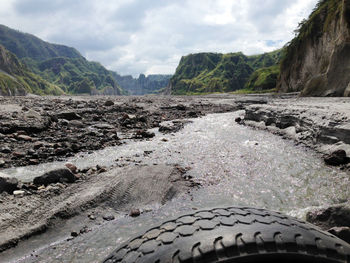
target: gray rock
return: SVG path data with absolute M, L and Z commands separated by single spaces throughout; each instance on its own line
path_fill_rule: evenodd
M 0 193 L 5 192 L 12 194 L 13 192 L 14 191 L 18 189 L 18 181 L 16 178 L 12 178 L 6 177 L 6 175 L 2 173 L 0 173 Z
M 72 173 L 72 171 L 67 168 L 61 168 L 63 169 L 59 169 L 48 172 L 40 176 L 34 178 L 33 183 L 37 185 L 44 185 L 46 186 L 53 183 L 72 183 L 76 181 L 77 180 L 76 176 Z

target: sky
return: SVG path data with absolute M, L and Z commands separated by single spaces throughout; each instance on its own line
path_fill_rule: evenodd
M 0 0 L 1 4 L 0 17 L 0 23 L 20 31 L 33 34 L 46 41 L 74 47 L 87 59 L 100 62 L 104 66 L 121 74 L 137 76 L 141 73 L 147 74 L 173 74 L 182 56 L 192 53 L 207 52 L 227 53 L 240 51 L 247 55 L 258 54 L 275 50 L 282 47 L 294 37 L 294 31 L 301 20 L 308 17 L 318 0 Z

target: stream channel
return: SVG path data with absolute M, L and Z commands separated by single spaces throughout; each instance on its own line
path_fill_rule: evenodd
M 123 145 L 98 151 L 91 154 L 83 154 L 68 160 L 81 168 L 97 165 L 112 166 L 116 159 L 133 158 L 138 165 L 175 164 L 191 168 L 188 173 L 202 185 L 199 189 L 195 189 L 188 193 L 184 193 L 164 205 L 154 204 L 148 207 L 139 207 L 145 212 L 135 219 L 122 213 L 112 221 L 107 221 L 95 227 L 89 232 L 67 241 L 72 227 L 78 219 L 73 218 L 62 223 L 61 227 L 50 229 L 45 233 L 20 242 L 18 246 L 0 254 L 1 262 L 100 262 L 121 243 L 149 226 L 195 209 L 231 205 L 243 205 L 276 210 L 302 219 L 308 209 L 342 202 L 349 198 L 349 175 L 338 170 L 325 166 L 319 155 L 313 151 L 265 131 L 258 130 L 235 123 L 235 119 L 241 112 L 212 114 L 194 120 L 177 133 L 164 135 L 155 130 L 156 135 L 153 139 L 145 141 L 131 141 Z M 63 166 L 57 162 L 37 166 L 8 169 L 3 172 L 24 180 L 29 180 L 39 173 Z M 143 152 L 148 150 L 150 154 L 144 157 Z

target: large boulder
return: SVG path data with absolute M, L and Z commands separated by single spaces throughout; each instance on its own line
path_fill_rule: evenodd
M 12 194 L 13 192 L 14 191 L 18 189 L 18 180 L 15 178 L 10 178 L 5 175 L 6 174 L 0 173 L 0 193 L 5 192 Z
M 70 169 L 66 168 L 61 168 L 63 169 L 59 169 L 51 171 L 50 171 L 40 176 L 34 178 L 33 183 L 37 185 L 44 185 L 46 186 L 50 184 L 57 183 L 72 183 L 76 181 L 77 179 Z
M 343 150 L 338 150 L 333 152 L 329 155 L 325 156 L 324 160 L 326 164 L 335 166 L 349 163 L 349 160 L 350 158 L 348 158 L 345 151 Z

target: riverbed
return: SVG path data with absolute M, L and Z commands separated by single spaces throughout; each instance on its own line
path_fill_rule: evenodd
M 210 207 L 221 207 L 227 205 L 241 205 L 265 208 L 280 211 L 290 215 L 302 218 L 309 209 L 345 202 L 349 196 L 349 175 L 336 168 L 331 168 L 325 165 L 319 155 L 310 149 L 267 132 L 237 124 L 234 119 L 244 114 L 242 111 L 214 114 L 194 119 L 177 133 L 163 134 L 154 129 L 156 137 L 142 141 L 130 141 L 121 146 L 109 147 L 91 154 L 81 154 L 67 160 L 82 168 L 98 164 L 108 167 L 125 162 L 131 166 L 140 166 L 177 165 L 188 168 L 187 175 L 202 186 L 180 194 L 167 203 L 153 203 L 143 207 L 137 207 L 143 212 L 138 218 L 132 218 L 122 211 L 112 211 L 116 219 L 89 226 L 89 230 L 75 238 L 70 237 L 71 232 L 84 226 L 88 219 L 76 217 L 56 225 L 45 233 L 19 243 L 17 247 L 1 253 L 1 257 L 4 262 L 99 262 L 121 243 L 139 231 L 170 217 L 193 210 Z M 5 170 L 6 173 L 28 181 L 39 172 L 63 166 L 64 162 L 55 162 L 28 167 Z

